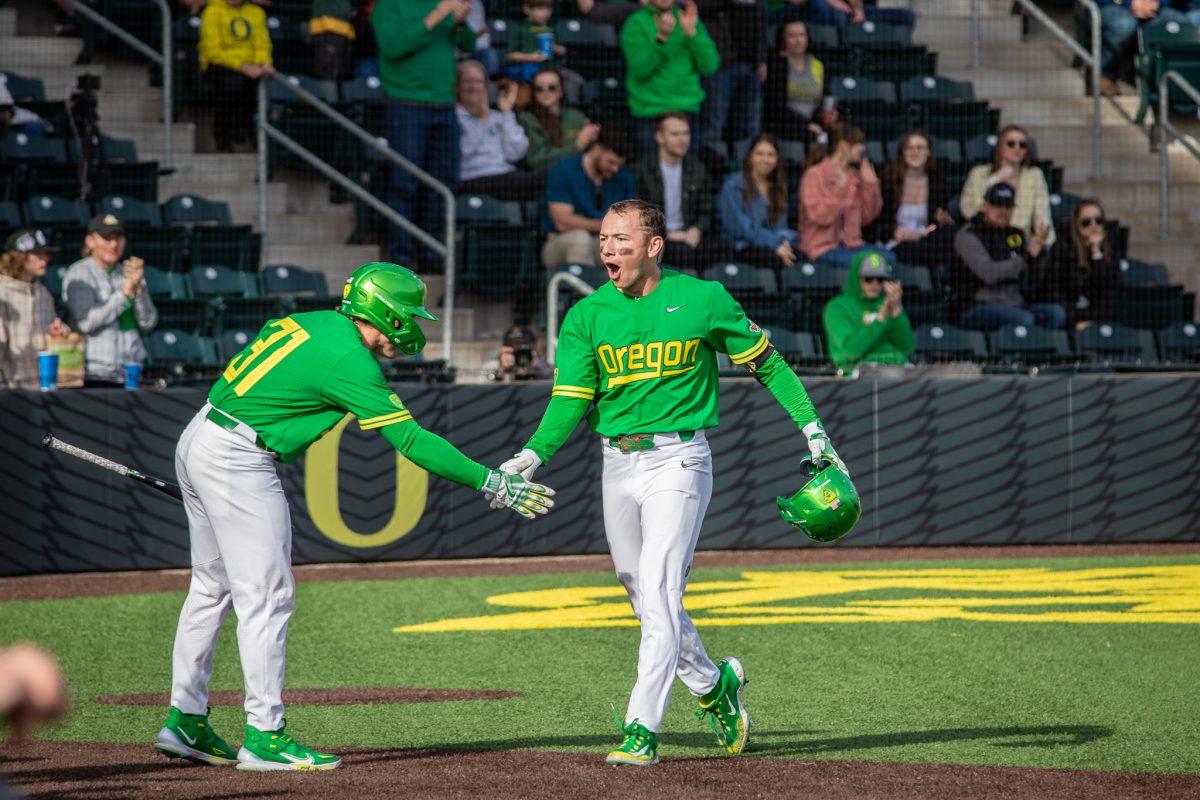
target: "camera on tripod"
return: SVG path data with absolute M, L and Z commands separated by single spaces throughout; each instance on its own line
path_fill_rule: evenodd
M 77 77 L 76 84 L 69 97 L 68 104 L 73 132 L 79 144 L 80 160 L 80 177 L 79 199 L 89 202 L 96 202 L 102 197 L 106 166 L 99 124 L 98 99 L 96 93 L 101 89 L 101 78 L 88 72 Z

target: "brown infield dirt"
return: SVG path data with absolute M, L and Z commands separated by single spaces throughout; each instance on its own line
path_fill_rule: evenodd
M 348 800 L 389 797 L 426 798 L 558 798 L 619 797 L 623 800 L 806 798 L 826 800 L 957 800 L 1112 800 L 1117 798 L 1200 799 L 1200 775 L 984 766 L 741 757 L 669 758 L 653 768 L 610 768 L 600 754 L 509 751 L 338 749 L 344 763 L 340 770 L 321 773 L 243 773 L 231 768 L 202 767 L 164 758 L 146 745 L 38 741 L 0 746 L 0 773 L 26 798 L 127 798 L 131 800 L 209 800 L 268 798 Z M 697 552 L 696 567 L 795 565 L 872 561 L 1200 554 L 1200 543 L 1163 544 L 912 548 L 833 548 L 790 550 Z M 607 555 L 297 566 L 296 579 L 305 582 L 593 571 L 611 570 Z M 0 600 L 26 600 L 186 590 L 188 570 L 153 572 L 96 573 L 0 579 Z M 516 693 L 490 690 L 377 688 L 369 689 L 290 689 L 284 702 L 303 705 L 386 704 L 507 698 Z M 163 693 L 94 697 L 94 702 L 122 705 L 163 705 L 168 699 Z M 241 692 L 215 692 L 213 705 L 241 705 Z

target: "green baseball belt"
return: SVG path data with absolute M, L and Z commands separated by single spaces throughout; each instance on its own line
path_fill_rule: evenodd
M 206 415 L 207 419 L 225 430 L 232 432 L 236 432 L 241 423 L 213 406 Z M 266 446 L 261 437 L 256 434 L 254 443 L 259 448 L 277 457 L 276 453 Z
M 655 449 L 654 438 L 656 434 L 651 433 L 622 434 L 608 439 L 610 445 L 620 450 L 624 453 L 629 453 L 643 451 L 649 451 Z M 690 442 L 695 436 L 696 431 L 678 431 L 677 434 L 681 442 Z

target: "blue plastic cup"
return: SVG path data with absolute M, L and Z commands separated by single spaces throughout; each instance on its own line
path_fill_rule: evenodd
M 553 58 L 553 53 L 552 46 L 554 39 L 554 34 L 551 32 L 539 32 L 536 36 L 538 50 L 549 59 Z
M 127 390 L 138 390 L 142 371 L 142 365 L 137 363 L 127 363 L 123 365 L 125 376 L 125 383 L 124 388 Z
M 57 385 L 59 358 L 58 353 L 44 352 L 39 352 L 38 357 L 39 383 L 41 392 L 56 391 Z

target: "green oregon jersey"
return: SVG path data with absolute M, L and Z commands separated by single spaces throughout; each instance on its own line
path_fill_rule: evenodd
M 314 442 L 350 412 L 358 418 L 362 429 L 380 428 L 412 420 L 412 415 L 387 385 L 377 360 L 363 344 L 354 321 L 335 311 L 318 311 L 292 315 L 268 322 L 254 341 L 232 358 L 209 394 L 209 403 L 254 429 L 267 447 L 279 454 L 283 462 L 295 461 Z
M 748 319 L 738 303 L 720 283 L 705 281 L 664 268 L 661 281 L 647 297 L 627 297 L 610 281 L 574 306 L 565 317 L 559 336 L 553 397 L 571 397 L 595 402 L 587 420 L 593 430 L 605 437 L 631 433 L 666 433 L 710 428 L 718 425 L 718 381 L 716 353 L 727 353 L 734 364 L 743 364 L 763 354 L 769 345 L 766 335 Z

